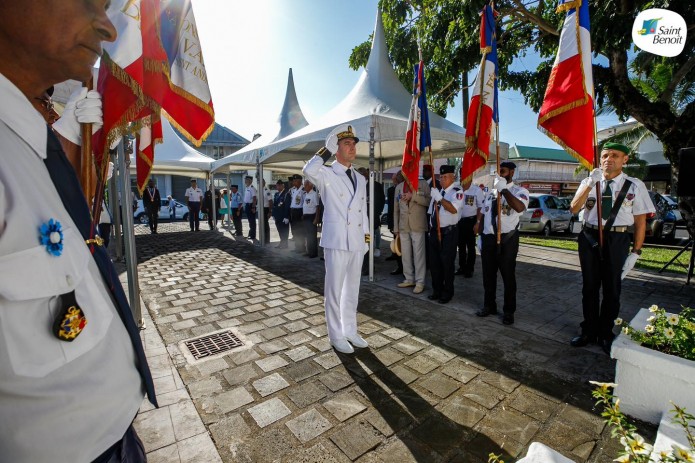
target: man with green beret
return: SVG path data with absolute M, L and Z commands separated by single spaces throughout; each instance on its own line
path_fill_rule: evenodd
M 614 336 L 612 330 L 620 308 L 621 281 L 634 266 L 639 257 L 644 240 L 647 214 L 656 211 L 643 181 L 628 176 L 621 171 L 628 161 L 630 150 L 627 146 L 617 143 L 604 143 L 600 155 L 600 167 L 593 170 L 587 178 L 582 181 L 571 203 L 571 210 L 573 214 L 585 207 L 583 228 L 578 237 L 578 249 L 583 281 L 582 302 L 584 319 L 581 325 L 581 334 L 573 338 L 570 343 L 574 348 L 597 342 L 608 355 Z M 598 228 L 599 212 L 596 184 L 600 184 L 601 196 L 601 219 L 603 227 L 603 245 L 601 248 Z M 603 300 L 599 301 L 601 288 L 603 292 Z M 630 252 L 631 240 L 634 246 Z

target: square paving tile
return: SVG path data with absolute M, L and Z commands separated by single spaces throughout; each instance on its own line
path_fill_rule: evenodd
M 248 409 L 249 413 L 260 427 L 263 428 L 290 414 L 291 412 L 279 398 L 274 398 Z
M 456 360 L 449 363 L 443 367 L 442 372 L 444 374 L 463 383 L 467 383 L 478 375 L 480 371 L 460 360 Z
M 510 401 L 509 406 L 540 421 L 544 421 L 550 417 L 560 406 L 560 405 L 537 395 L 525 388 L 519 388 L 522 390 Z
M 174 443 L 176 440 L 173 426 L 168 407 L 164 407 L 139 414 L 137 416 L 134 422 L 135 427 L 144 444 L 146 452 L 150 452 Z
M 250 380 L 258 376 L 256 370 L 252 364 L 247 364 L 226 371 L 222 373 L 223 376 L 228 383 L 232 386 L 243 384 L 247 383 Z
M 411 355 L 421 350 L 426 347 L 426 345 L 409 338 L 406 338 L 395 344 L 394 348 L 407 355 Z
M 378 349 L 385 346 L 389 344 L 392 340 L 378 334 L 375 334 L 364 339 L 369 343 L 371 349 Z
M 237 409 L 243 406 L 253 402 L 253 398 L 249 392 L 243 387 L 238 387 L 230 391 L 225 392 L 213 397 L 212 399 L 218 409 L 224 414 Z
M 325 352 L 331 350 L 332 348 L 329 341 L 327 337 L 323 337 L 325 338 L 318 339 L 314 341 L 310 342 L 310 345 L 317 349 L 317 350 L 321 352 Z
M 289 348 L 288 344 L 284 340 L 280 339 L 277 339 L 272 341 L 265 343 L 259 345 L 259 348 L 269 355 Z
M 182 462 L 193 463 L 223 463 L 212 441 L 207 433 L 194 436 L 182 441 L 178 442 L 179 454 Z
M 191 401 L 185 401 L 169 406 L 170 413 L 176 439 L 178 441 L 206 432 L 205 426 L 203 424 L 196 409 Z
M 399 329 L 395 328 L 391 328 L 386 330 L 382 331 L 382 334 L 392 339 L 397 340 L 401 339 L 409 335 L 408 334 L 408 333 Z
M 498 408 L 482 420 L 479 425 L 483 432 L 487 430 L 493 430 L 503 435 L 507 435 L 515 441 L 525 445 L 530 441 L 541 427 L 539 422 L 514 410 Z
M 398 365 L 391 369 L 391 372 L 402 381 L 406 385 L 411 383 L 417 379 L 419 375 L 406 368 L 401 365 Z
M 306 346 L 302 346 L 289 350 L 284 354 L 295 362 L 298 362 L 314 355 L 315 353 L 313 350 Z
M 283 339 L 293 346 L 297 346 L 305 343 L 316 338 L 308 334 L 303 332 L 299 332 L 288 336 Z
M 436 373 L 429 375 L 422 381 L 417 384 L 442 399 L 447 397 L 457 390 L 461 384 L 456 381 L 451 379 L 447 376 L 440 373 Z
M 521 384 L 517 381 L 495 372 L 487 370 L 487 371 L 481 373 L 480 378 L 481 380 L 508 393 L 512 392 Z
M 285 388 L 289 387 L 289 383 L 278 373 L 274 373 L 272 374 L 257 380 L 253 382 L 253 386 L 263 398 Z
M 390 347 L 381 350 L 374 353 L 375 357 L 386 366 L 389 366 L 403 359 L 404 357 L 401 353 Z
M 255 363 L 265 372 L 269 372 L 278 368 L 284 367 L 284 366 L 288 365 L 288 362 L 278 355 L 276 355 L 257 360 Z
M 287 422 L 286 425 L 300 442 L 305 443 L 311 440 L 332 428 L 330 421 L 323 417 L 317 410 L 312 408 L 312 409 L 294 419 Z
M 346 454 L 351 460 L 355 460 L 359 457 L 380 444 L 383 437 L 376 429 L 366 422 L 353 422 L 333 433 L 330 438 L 336 446 Z
M 472 428 L 486 415 L 487 411 L 484 407 L 460 395 L 456 394 L 443 401 L 437 408 L 441 414 L 450 420 L 460 425 L 468 428 Z
M 462 443 L 471 439 L 475 436 L 475 432 L 456 423 L 438 416 L 434 416 L 426 420 L 412 431 L 412 434 L 419 440 L 425 443 L 436 451 L 442 455 L 446 454 L 462 446 Z
M 340 359 L 337 354 L 333 352 L 328 353 L 324 354 L 313 359 L 313 361 L 321 365 L 324 369 L 328 370 L 342 363 Z
M 319 381 L 327 387 L 333 392 L 338 391 L 354 383 L 353 378 L 345 372 L 337 371 L 332 371 L 319 377 Z
M 423 375 L 428 373 L 439 367 L 439 364 L 427 356 L 420 355 L 406 362 L 405 361 L 405 365 Z
M 335 396 L 326 401 L 322 404 L 334 417 L 340 421 L 344 421 L 368 408 L 360 402 L 356 397 L 349 393 L 342 393 Z
M 463 387 L 462 390 L 462 395 L 467 398 L 489 409 L 491 409 L 506 397 L 505 396 L 504 392 L 483 382 L 476 379 Z
M 291 378 L 296 382 L 300 382 L 306 379 L 319 374 L 324 371 L 321 367 L 314 362 L 310 360 L 305 361 L 300 363 L 294 364 L 284 369 L 283 372 L 285 375 Z
M 287 390 L 285 393 L 290 400 L 299 408 L 304 408 L 322 399 L 328 395 L 328 388 L 318 381 L 310 381 L 312 382 L 305 383 Z

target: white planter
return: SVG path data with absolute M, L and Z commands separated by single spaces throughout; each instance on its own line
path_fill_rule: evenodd
M 620 409 L 626 414 L 638 419 L 656 424 L 660 422 L 662 415 L 672 409 L 671 401 L 676 404 L 687 409 L 691 413 L 695 412 L 695 362 L 666 354 L 638 345 L 622 332 L 613 342 L 611 356 L 617 360 L 615 382 L 617 386 L 613 394 L 620 399 Z M 629 324 L 636 329 L 644 330 L 651 312 L 642 308 Z

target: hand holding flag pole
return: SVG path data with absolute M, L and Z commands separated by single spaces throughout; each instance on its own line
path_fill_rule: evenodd
M 92 123 L 82 123 L 80 128 L 81 130 L 81 138 L 82 142 L 81 147 L 80 179 L 83 192 L 88 204 L 94 193 L 94 165 L 92 157 Z M 87 87 L 87 91 L 93 90 L 93 79 L 91 76 L 82 86 Z

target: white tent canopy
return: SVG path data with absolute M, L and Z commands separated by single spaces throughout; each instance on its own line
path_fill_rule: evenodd
M 283 106 L 275 125 L 268 135 L 263 135 L 236 152 L 224 158 L 213 162 L 212 170 L 215 171 L 223 167 L 230 169 L 244 169 L 250 166 L 255 166 L 258 158 L 265 155 L 265 147 L 271 143 L 279 140 L 307 126 L 308 124 L 299 105 L 295 89 L 292 71 L 290 67 L 288 78 L 285 98 Z
M 204 178 L 211 169 L 212 159 L 202 154 L 184 142 L 181 138 L 174 130 L 166 117 L 162 116 L 161 120 L 162 124 L 163 142 L 155 145 L 154 152 L 154 162 L 152 172 L 157 174 L 188 175 Z M 131 153 L 131 170 L 135 170 L 135 155 Z
M 350 124 L 363 142 L 369 141 L 370 127 L 374 127 L 375 157 L 381 168 L 400 165 L 403 151 L 412 96 L 399 81 L 388 58 L 380 11 L 377 16 L 371 53 L 367 64 L 358 82 L 349 94 L 332 110 L 315 122 L 292 134 L 265 147 L 261 162 L 265 167 L 276 170 L 281 168 L 299 170 L 324 143 L 326 137 L 335 126 L 341 124 Z M 463 128 L 431 112 L 429 116 L 433 155 L 437 157 L 461 157 L 465 150 L 465 133 Z M 369 154 L 369 143 L 358 143 L 356 163 L 366 164 Z

